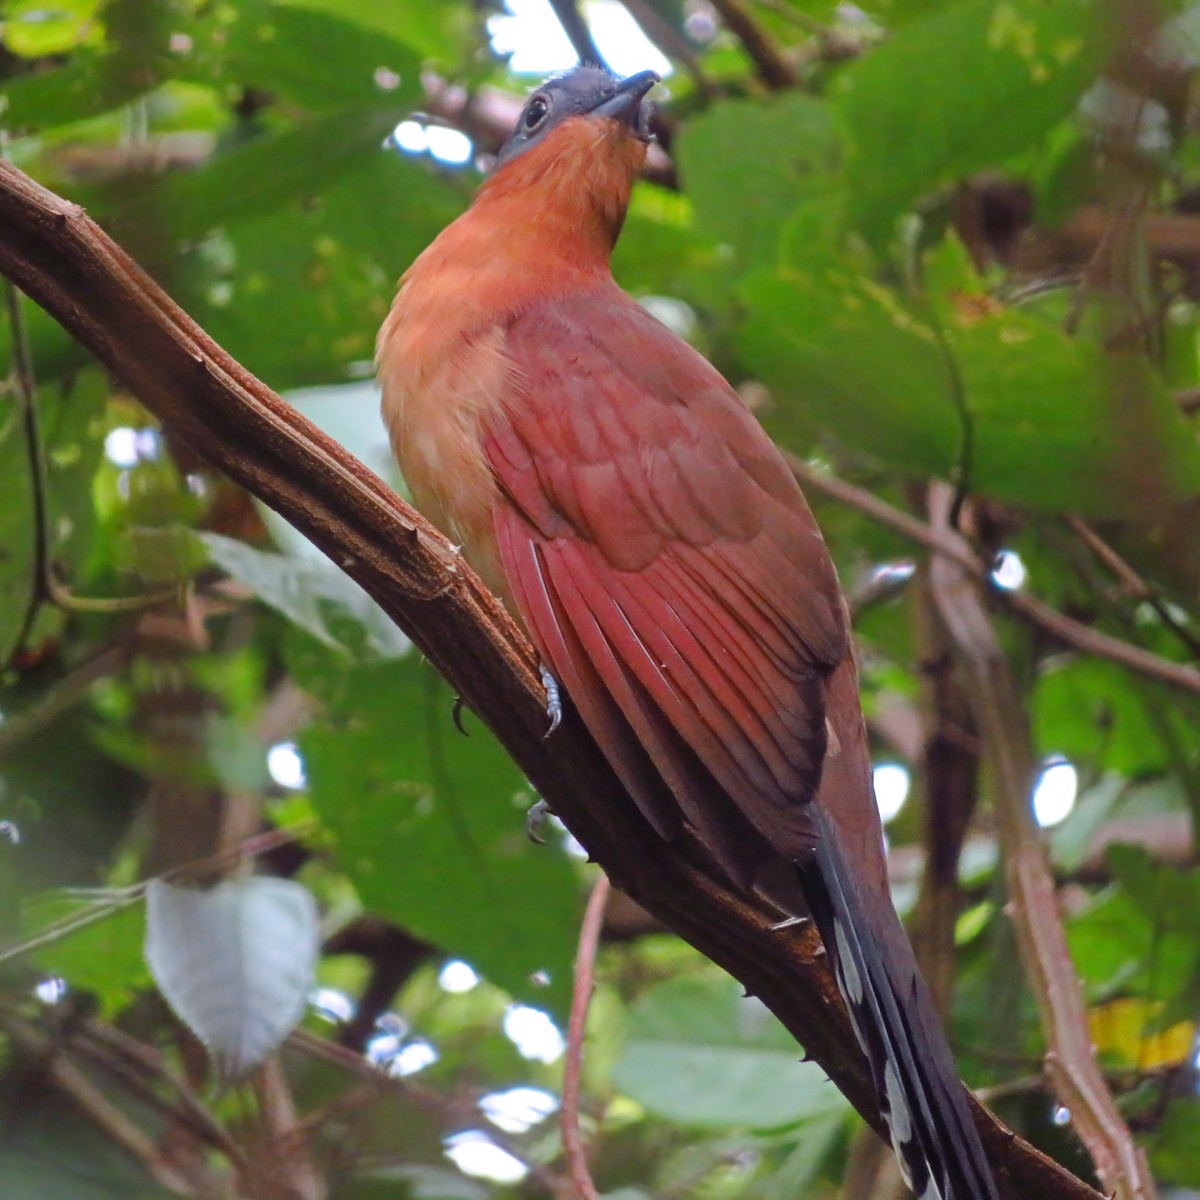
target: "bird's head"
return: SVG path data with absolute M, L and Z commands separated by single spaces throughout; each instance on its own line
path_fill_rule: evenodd
M 541 213 L 596 217 L 612 243 L 621 227 L 633 183 L 643 163 L 650 138 L 650 103 L 645 97 L 660 77 L 653 71 L 644 71 L 622 80 L 597 67 L 581 66 L 546 81 L 530 95 L 513 131 L 500 150 L 492 176 L 483 185 L 479 198 L 521 196 L 533 221 Z

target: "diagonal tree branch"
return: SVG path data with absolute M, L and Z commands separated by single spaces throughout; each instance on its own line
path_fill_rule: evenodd
M 785 90 L 797 86 L 797 74 L 784 57 L 767 32 L 755 19 L 741 0 L 712 0 L 712 4 L 726 26 L 739 40 L 755 67 L 761 81 L 769 90 Z
M 1030 730 L 1013 675 L 986 611 L 980 581 L 946 556 L 934 555 L 930 564 L 930 591 L 969 682 L 969 697 L 995 782 L 997 822 L 1018 948 L 1049 1046 L 1045 1062 L 1047 1074 L 1058 1098 L 1070 1111 L 1075 1128 L 1092 1157 L 1101 1182 L 1119 1200 L 1154 1200 L 1157 1194 L 1146 1158 L 1134 1141 L 1101 1074 L 1090 1035 L 1081 987 L 1068 951 L 1052 875 L 1028 800 L 1034 777 L 1034 752 Z M 954 498 L 949 484 L 934 483 L 928 494 L 932 528 L 946 538 L 958 539 L 949 522 Z
M 570 715 L 549 741 L 533 650 L 451 545 L 364 466 L 303 418 L 213 342 L 82 210 L 36 184 L 10 165 L 0 161 L 0 270 L 44 307 L 124 383 L 169 429 L 220 470 L 277 510 L 369 591 L 489 727 L 617 887 L 731 974 L 775 1013 L 869 1122 L 882 1131 L 868 1074 L 811 922 L 782 932 L 770 929 L 776 914 L 731 889 L 697 844 L 685 838 L 666 845 L 654 837 L 581 724 Z M 1098 1200 L 1097 1193 L 1007 1130 L 976 1104 L 976 1120 L 1007 1197 L 1041 1196 L 1047 1200 Z

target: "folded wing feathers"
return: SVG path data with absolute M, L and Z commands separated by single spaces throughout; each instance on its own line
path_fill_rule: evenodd
M 780 457 L 718 373 L 614 288 L 600 295 L 580 296 L 515 319 L 507 340 L 521 394 L 488 436 L 487 453 L 506 501 L 497 507 L 496 528 L 505 577 L 536 645 L 658 835 L 671 838 L 684 818 L 736 882 L 747 885 L 760 865 L 764 837 L 782 857 L 793 859 L 872 1072 L 879 1103 L 908 1182 L 920 1200 L 996 1200 L 997 1194 L 951 1055 L 897 916 L 885 899 L 862 893 L 842 857 L 836 823 L 823 804 L 810 805 L 826 753 L 825 690 L 833 670 L 836 687 L 855 688 L 840 593 L 816 525 Z M 831 796 L 852 838 L 878 839 L 864 737 L 855 759 L 867 776 L 860 781 L 837 759 L 826 783 L 853 796 Z M 615 345 L 638 350 L 636 376 L 613 356 Z M 882 887 L 883 860 L 868 845 L 871 873 Z M 577 347 L 567 362 L 554 357 L 556 344 Z

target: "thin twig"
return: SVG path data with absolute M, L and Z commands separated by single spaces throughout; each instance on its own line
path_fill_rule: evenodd
M 343 1095 L 324 1107 L 313 1111 L 300 1122 L 299 1129 L 316 1132 L 331 1118 L 360 1106 L 368 1105 L 386 1090 L 400 1094 L 432 1115 L 447 1132 L 474 1124 L 479 1114 L 478 1095 L 473 1093 L 446 1094 L 421 1085 L 413 1079 L 394 1075 L 362 1055 L 301 1028 L 289 1034 L 286 1045 L 291 1050 L 342 1069 L 365 1081 L 361 1087 Z M 487 1136 L 525 1166 L 529 1172 L 529 1180 L 558 1200 L 571 1200 L 570 1182 L 530 1156 L 521 1141 L 492 1126 Z M 395 1160 L 359 1155 L 355 1166 L 362 1172 Z
M 1172 661 L 1094 629 L 1063 614 L 1026 591 L 997 588 L 989 570 L 951 530 L 946 536 L 869 492 L 819 470 L 792 455 L 787 457 L 793 473 L 804 486 L 813 488 L 858 511 L 957 564 L 987 588 L 992 596 L 1017 616 L 1063 644 L 1093 656 L 1113 661 L 1132 671 L 1196 695 L 1200 695 L 1200 670 Z
M 36 706 L 13 715 L 0 726 L 0 759 L 52 724 L 64 713 L 86 698 L 93 684 L 99 680 L 119 673 L 129 662 L 131 650 L 127 644 L 120 643 L 105 648 L 83 662 L 59 680 L 46 694 Z
M 75 594 L 56 577 L 55 569 L 51 566 L 46 575 L 44 582 L 45 598 L 58 608 L 66 612 L 86 614 L 113 615 L 138 612 L 172 602 L 186 602 L 189 584 L 178 584 L 144 593 L 123 597 L 86 597 Z
M 780 52 L 768 34 L 751 15 L 739 0 L 712 0 L 713 6 L 728 29 L 737 37 L 754 65 L 763 84 L 771 90 L 785 90 L 795 87 L 797 83 L 796 73 Z
M 1192 655 L 1200 657 L 1200 643 L 1173 615 L 1159 593 L 1106 541 L 1089 525 L 1080 518 L 1070 516 L 1064 519 L 1068 526 L 1084 544 L 1112 573 L 1122 585 L 1130 599 L 1142 601 L 1150 605 L 1163 623 L 1187 649 Z
M 62 1054 L 66 1044 L 72 1053 L 85 1058 L 128 1090 L 132 1096 L 180 1125 L 209 1147 L 219 1150 L 237 1167 L 244 1161 L 241 1149 L 228 1132 L 198 1098 L 187 1083 L 166 1066 L 160 1051 L 103 1021 L 89 1017 L 72 1023 L 69 1039 L 51 1040 L 52 1034 L 41 1025 L 28 1021 L 18 1003 L 0 999 L 0 1023 L 6 1027 L 13 1022 L 27 1033 L 35 1029 L 46 1038 L 46 1049 Z M 159 1089 L 164 1083 L 177 1094 L 177 1102 L 163 1100 Z
M 939 554 L 930 563 L 931 592 L 971 685 L 969 695 L 994 782 L 998 829 L 1011 903 L 1010 911 L 1024 968 L 1038 1008 L 1048 1045 L 1046 1069 L 1058 1098 L 1070 1110 L 1075 1128 L 1092 1157 L 1100 1181 L 1120 1200 L 1151 1200 L 1157 1194 L 1145 1155 L 1135 1144 L 1100 1073 L 1089 1032 L 1086 1007 L 1068 951 L 1052 875 L 1029 802 L 1034 775 L 1034 754 L 1028 721 L 1014 679 L 989 618 L 978 577 Z M 958 539 L 948 523 L 953 494 L 948 484 L 934 483 L 928 492 L 932 528 L 948 539 Z
M 53 922 L 37 934 L 0 948 L 0 964 L 29 953 L 41 947 L 57 941 L 78 930 L 110 916 L 117 911 L 140 901 L 144 893 L 145 885 L 141 884 L 117 890 L 112 889 L 91 905 L 71 913 Z
M 44 1073 L 104 1134 L 107 1138 L 137 1162 L 152 1180 L 173 1192 L 183 1195 L 197 1195 L 199 1190 L 163 1154 L 153 1139 L 124 1112 L 101 1092 L 80 1069 L 67 1061 L 49 1036 L 34 1025 L 19 1019 L 6 1020 L 7 1032 L 14 1041 L 47 1058 Z
M 1142 1069 L 1115 1069 L 1104 1071 L 1103 1076 L 1107 1084 L 1114 1092 L 1127 1093 L 1135 1091 L 1147 1082 L 1162 1083 L 1170 1079 L 1180 1066 L 1177 1061 Z M 1003 1101 L 1030 1095 L 1045 1094 L 1048 1084 L 1045 1071 L 1017 1077 L 999 1084 L 980 1089 L 977 1093 L 980 1099 L 990 1105 Z
M 601 873 L 597 879 L 588 901 L 582 922 L 574 970 L 574 989 L 568 1029 L 560 1120 L 564 1152 L 571 1179 L 581 1200 L 598 1200 L 598 1194 L 589 1170 L 586 1149 L 581 1138 L 579 1124 L 579 1106 L 583 1043 L 594 980 L 594 965 L 603 922 L 604 911 L 611 885 L 607 876 Z
M 149 884 L 156 879 L 167 881 L 192 873 L 200 873 L 240 859 L 253 858 L 293 842 L 307 830 L 307 823 L 283 829 L 271 830 L 246 838 L 235 846 L 202 859 L 180 865 L 155 877 L 121 889 L 102 889 L 93 903 L 54 921 L 38 933 L 0 947 L 0 964 L 25 955 L 112 915 L 119 910 L 141 901 Z
M 73 1049 L 113 1075 L 144 1102 L 161 1104 L 164 1112 L 199 1140 L 218 1150 L 237 1168 L 244 1167 L 244 1155 L 240 1146 L 196 1094 L 185 1079 L 169 1068 L 158 1049 L 142 1042 L 107 1022 L 90 1018 L 75 1033 L 71 1043 Z M 175 1093 L 176 1103 L 163 1103 L 157 1088 L 164 1084 Z
M 1067 525 L 1083 543 L 1109 570 L 1120 582 L 1129 598 L 1137 600 L 1149 600 L 1154 594 L 1153 589 L 1121 556 L 1082 519 L 1068 515 L 1064 520 Z

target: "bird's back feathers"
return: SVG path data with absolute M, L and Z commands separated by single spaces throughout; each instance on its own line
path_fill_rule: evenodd
M 798 857 L 813 843 L 805 805 L 816 791 L 825 744 L 824 680 L 847 651 L 836 580 L 800 490 L 762 430 L 717 371 L 614 287 L 533 308 L 513 321 L 506 340 L 520 396 L 498 407 L 486 427 L 485 450 L 507 502 L 497 507 L 496 527 L 505 577 L 539 651 L 588 722 L 603 712 L 607 751 L 627 765 L 646 754 L 686 818 L 721 863 L 744 885 L 764 854 Z M 660 832 L 667 823 L 662 804 L 638 787 L 633 794 Z M 632 371 L 612 349 L 629 347 L 648 368 Z M 626 766 L 627 785 L 640 773 Z

